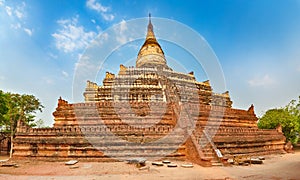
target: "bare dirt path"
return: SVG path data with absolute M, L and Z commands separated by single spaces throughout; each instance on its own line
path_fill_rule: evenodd
M 294 180 L 300 179 L 300 153 L 298 150 L 296 153 L 267 157 L 262 165 L 241 166 L 221 167 L 211 167 L 207 168 L 195 165 L 193 168 L 185 168 L 181 167 L 173 168 L 152 166 L 149 161 L 147 164 L 150 168 L 145 170 L 140 170 L 133 165 L 122 162 L 111 162 L 107 163 L 91 162 L 80 162 L 75 165 L 76 168 L 72 169 L 68 166 L 64 165 L 64 162 L 53 162 L 31 161 L 15 161 L 20 167 L 0 167 L 0 179 L 73 179 L 71 180 L 80 179 L 128 179 L 132 180 L 137 179 L 147 180 L 158 179 L 235 179 L 296 179 Z M 179 165 L 185 162 L 174 162 Z

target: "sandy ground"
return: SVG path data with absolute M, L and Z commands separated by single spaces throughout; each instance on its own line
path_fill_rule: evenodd
M 150 161 L 146 163 L 149 169 L 143 170 L 139 170 L 134 164 L 127 164 L 124 162 L 111 162 L 107 163 L 93 162 L 78 162 L 75 166 L 77 168 L 72 169 L 63 162 L 22 161 L 15 161 L 18 165 L 18 167 L 0 167 L 0 179 L 73 179 L 71 180 L 80 179 L 128 179 L 132 180 L 139 179 L 145 180 L 160 179 L 186 179 L 190 180 L 195 179 L 251 179 L 271 179 L 275 180 L 282 179 L 300 179 L 300 150 L 292 154 L 289 154 L 266 157 L 266 159 L 262 165 L 241 166 L 219 167 L 203 167 L 196 165 L 192 168 L 187 168 L 179 167 L 185 162 L 173 162 L 178 164 L 180 166 L 172 169 L 165 166 L 161 167 L 152 166 Z

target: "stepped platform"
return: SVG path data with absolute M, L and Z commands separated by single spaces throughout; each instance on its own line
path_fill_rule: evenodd
M 128 67 L 121 65 L 117 75 L 107 71 L 101 86 L 87 80 L 83 103 L 69 103 L 59 97 L 57 108 L 53 114 L 55 122 L 52 128 L 30 128 L 21 121 L 18 124 L 16 136 L 14 142 L 14 149 L 13 158 L 34 158 L 55 161 L 75 158 L 92 161 L 123 161 L 127 159 L 144 157 L 149 160 L 156 160 L 166 158 L 171 159 L 188 160 L 204 166 L 221 165 L 225 163 L 226 158 L 239 154 L 257 155 L 264 154 L 284 153 L 285 136 L 276 130 L 261 130 L 257 128 L 257 119 L 252 105 L 248 110 L 234 109 L 228 91 L 220 94 L 213 91 L 209 81 L 197 82 L 193 72 L 187 73 L 175 72 L 168 65 L 162 49 L 155 37 L 151 20 L 149 19 L 146 38 L 138 54 L 135 67 Z
M 132 109 L 126 109 L 124 103 L 89 103 L 69 104 L 66 100 L 59 99 L 58 107 L 53 114 L 57 117 L 53 128 L 31 128 L 23 124 L 19 124 L 17 135 L 15 141 L 14 158 L 33 158 L 51 160 L 79 159 L 97 161 L 108 161 L 119 160 L 124 161 L 129 158 L 138 158 L 142 157 L 151 160 L 163 159 L 165 157 L 178 160 L 190 160 L 203 166 L 218 165 L 223 161 L 216 154 L 215 149 L 219 150 L 223 156 L 228 158 L 240 154 L 258 155 L 279 153 L 283 153 L 284 138 L 283 134 L 274 130 L 266 130 L 258 129 L 255 123 L 257 120 L 251 108 L 247 111 L 238 110 L 202 105 L 198 108 L 193 107 L 196 105 L 186 104 L 178 106 L 181 114 L 181 121 L 185 122 L 193 120 L 195 125 L 191 134 L 187 134 L 183 127 L 178 127 L 177 120 L 178 116 L 174 110 L 174 103 L 155 103 L 155 113 L 144 117 L 137 116 Z M 219 113 L 215 112 L 219 110 L 223 112 L 223 118 L 218 120 Z M 146 104 L 141 101 L 141 108 Z M 208 132 L 208 138 L 205 134 L 204 131 Z M 185 109 L 189 114 L 183 113 Z M 134 107 L 139 107 L 137 102 Z M 194 112 L 199 108 L 199 113 Z M 157 107 L 167 107 L 163 109 Z M 118 109 L 123 109 L 119 113 Z M 156 119 L 161 119 L 158 123 Z

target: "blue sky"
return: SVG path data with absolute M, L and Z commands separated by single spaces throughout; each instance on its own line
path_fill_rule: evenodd
M 300 94 L 300 0 L 230 0 L 190 1 L 127 1 L 83 0 L 79 1 L 59 0 L 48 0 L 8 1 L 0 0 L 0 89 L 18 93 L 33 94 L 40 99 L 45 107 L 44 112 L 38 116 L 46 121 L 46 125 L 51 125 L 53 121 L 52 113 L 56 107 L 59 96 L 72 102 L 72 86 L 74 71 L 80 57 L 90 42 L 107 29 L 116 24 L 132 19 L 146 17 L 150 11 L 152 16 L 175 20 L 188 26 L 204 37 L 216 54 L 223 70 L 226 83 L 226 88 L 230 93 L 233 102 L 233 106 L 237 108 L 246 109 L 253 103 L 258 115 L 271 108 L 284 106 L 292 99 L 296 99 Z M 204 81 L 203 76 L 198 75 L 200 81 Z M 97 83 L 102 83 L 100 77 Z

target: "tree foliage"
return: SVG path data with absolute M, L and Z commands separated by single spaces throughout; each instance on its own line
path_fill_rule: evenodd
M 14 93 L 3 93 L 1 90 L 0 95 L 0 104 L 1 102 L 0 109 L 0 121 L 1 119 L 0 123 L 1 127 L 4 127 L 4 130 L 10 132 L 11 140 L 11 148 L 13 145 L 13 139 L 15 135 L 17 127 L 19 121 L 23 121 L 25 123 L 29 125 L 33 125 L 34 123 L 33 122 L 35 117 L 35 113 L 38 111 L 42 111 L 43 106 L 42 105 L 40 101 L 36 97 L 32 95 L 22 94 L 22 95 Z M 11 149 L 10 154 L 10 158 L 12 155 L 12 147 Z
M 0 89 L 0 125 L 3 124 L 5 124 L 6 119 L 5 119 L 4 115 L 7 113 L 8 109 L 6 105 L 6 94 L 2 91 Z
M 31 95 L 23 94 L 23 95 L 12 93 L 6 93 L 5 96 L 5 102 L 7 110 L 7 111 L 4 115 L 4 120 L 2 124 L 3 125 L 7 126 L 9 129 L 9 131 L 15 131 L 18 121 L 22 120 L 23 121 L 28 125 L 32 125 L 35 117 L 35 113 L 38 111 L 42 111 L 43 106 L 42 105 L 39 100 L 35 96 Z
M 296 100 L 292 100 L 288 105 L 283 108 L 273 109 L 268 110 L 259 120 L 258 125 L 259 128 L 268 129 L 272 129 L 276 128 L 279 124 L 282 126 L 282 130 L 284 134 L 287 139 L 287 141 L 291 141 L 293 144 L 297 143 L 299 137 L 300 129 L 300 96 L 298 102 Z
M 45 128 L 46 127 L 44 121 L 41 119 L 38 120 L 31 124 L 33 127 L 40 128 Z

